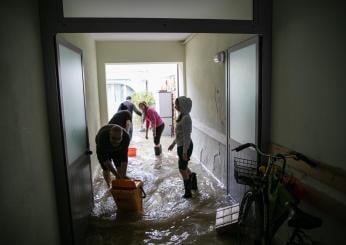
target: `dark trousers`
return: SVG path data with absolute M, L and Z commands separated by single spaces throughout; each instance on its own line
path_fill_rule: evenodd
M 160 140 L 162 132 L 163 132 L 164 128 L 165 125 L 163 124 L 159 126 L 156 128 L 156 136 L 154 138 L 154 144 L 156 145 L 160 144 Z
M 188 163 L 188 161 L 187 161 L 182 158 L 183 156 L 183 146 L 178 146 L 177 149 L 177 151 L 179 159 L 178 163 L 179 167 L 179 169 L 184 170 L 186 170 Z M 190 160 L 190 156 L 192 155 L 193 149 L 193 142 L 191 141 L 190 145 L 187 151 L 188 160 Z

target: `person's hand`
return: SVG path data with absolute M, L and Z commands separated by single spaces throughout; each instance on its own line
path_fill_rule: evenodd
M 174 150 L 173 149 L 175 145 L 173 142 L 168 148 L 168 151 Z
M 115 177 L 116 175 L 116 179 L 121 179 L 122 178 L 120 174 L 117 172 L 116 173 Z
M 182 158 L 183 160 L 188 161 L 188 157 L 187 153 L 183 153 Z
M 111 180 L 110 172 L 108 171 L 103 171 L 103 176 L 106 183 L 108 187 L 109 188 L 110 188 L 112 179 Z

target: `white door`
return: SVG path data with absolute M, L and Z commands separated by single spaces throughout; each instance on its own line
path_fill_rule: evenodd
M 70 206 L 71 220 L 73 232 L 73 237 L 75 244 L 80 244 L 87 226 L 87 220 L 93 206 L 92 182 L 91 179 L 90 154 L 85 110 L 84 91 L 84 82 L 83 71 L 82 54 L 81 50 L 68 43 L 62 39 L 57 38 L 57 49 L 60 101 L 62 118 L 64 142 L 65 154 L 65 167 L 68 178 L 68 186 Z
M 227 119 L 228 123 L 227 128 L 228 154 L 227 152 L 228 166 L 228 172 L 227 185 L 228 191 L 237 201 L 241 201 L 245 186 L 237 184 L 234 175 L 234 163 L 233 158 L 235 153 L 230 150 L 244 143 L 258 143 L 257 124 L 258 126 L 258 105 L 259 83 L 259 42 L 257 37 L 239 44 L 233 47 L 228 50 L 227 69 L 228 74 L 227 85 L 227 96 L 228 100 L 227 111 Z M 252 149 L 247 149 L 242 152 L 242 157 L 251 160 L 256 160 L 256 154 Z

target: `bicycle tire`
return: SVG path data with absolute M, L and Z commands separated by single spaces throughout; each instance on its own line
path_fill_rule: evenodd
M 245 193 L 241 203 L 239 215 L 239 222 L 241 229 L 242 241 L 245 244 L 257 244 L 262 245 L 266 244 L 265 227 L 265 215 L 264 204 L 263 199 L 261 194 L 255 194 L 251 189 Z

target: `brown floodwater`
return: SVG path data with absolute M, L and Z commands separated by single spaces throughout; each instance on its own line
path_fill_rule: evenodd
M 176 149 L 169 153 L 167 149 L 173 139 L 169 137 L 163 137 L 161 141 L 163 148 L 163 153 L 161 157 L 155 157 L 153 147 L 152 138 L 145 140 L 143 134 L 136 132 L 130 146 L 137 148 L 137 157 L 129 157 L 128 172 L 129 177 L 142 180 L 147 197 L 143 199 L 143 214 L 131 214 L 118 211 L 112 195 L 106 185 L 100 170 L 94 181 L 94 197 L 95 205 L 92 212 L 86 237 L 86 244 L 162 244 L 234 244 L 232 236 L 226 235 L 221 236 L 214 230 L 216 209 L 232 204 L 231 198 L 227 195 L 223 186 L 204 169 L 202 165 L 192 159 L 189 164 L 190 169 L 197 173 L 199 191 L 193 193 L 193 198 L 189 199 L 182 198 L 183 192 L 183 182 L 178 169 Z

